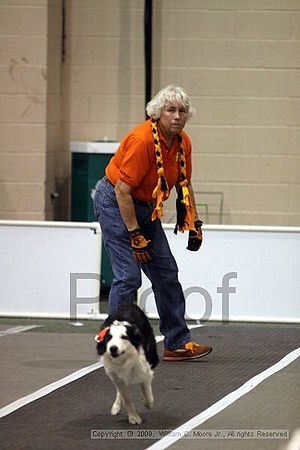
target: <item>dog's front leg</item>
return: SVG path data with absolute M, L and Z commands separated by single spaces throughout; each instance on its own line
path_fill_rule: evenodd
M 122 398 L 128 414 L 128 419 L 130 424 L 139 424 L 143 423 L 141 418 L 137 412 L 131 398 L 128 386 L 121 380 L 116 376 L 111 376 L 112 380 L 117 388 L 118 391 L 121 397 Z
M 114 402 L 111 409 L 111 414 L 114 415 L 118 415 L 120 413 L 122 404 L 122 396 L 117 386 L 116 388 L 117 392 L 115 401 Z
M 132 424 L 139 424 L 143 423 L 141 418 L 137 412 L 133 403 L 129 392 L 129 388 L 124 384 L 124 387 L 123 385 L 121 389 L 119 386 L 124 402 L 125 406 L 127 410 L 129 423 Z
M 141 383 L 141 387 L 145 402 L 146 403 L 144 403 L 147 408 L 150 409 L 153 407 L 154 400 L 152 390 L 152 380 L 149 381 Z

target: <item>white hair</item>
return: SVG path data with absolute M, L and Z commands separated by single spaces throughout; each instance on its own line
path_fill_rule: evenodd
M 167 103 L 172 103 L 176 102 L 183 105 L 187 112 L 187 119 L 191 118 L 195 111 L 191 106 L 191 103 L 188 96 L 182 88 L 174 85 L 170 85 L 159 91 L 150 102 L 149 101 L 146 107 L 146 111 L 148 115 L 156 120 L 160 118 L 163 109 Z

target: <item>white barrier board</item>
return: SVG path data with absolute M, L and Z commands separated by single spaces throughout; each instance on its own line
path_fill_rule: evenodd
M 76 318 L 89 317 L 99 312 L 100 274 L 101 254 L 101 236 L 99 223 L 45 222 L 36 222 L 0 221 L 0 316 L 48 317 L 59 317 L 70 318 L 71 308 L 76 308 Z
M 166 224 L 164 226 L 171 249 L 179 268 L 179 277 L 185 293 L 187 318 L 198 320 L 216 320 L 286 322 L 300 322 L 300 228 L 217 226 L 209 225 L 203 228 L 204 239 L 202 247 L 197 253 L 186 250 L 188 233 L 173 234 L 173 225 Z M 149 280 L 143 274 L 142 287 L 139 292 L 139 303 L 145 310 L 150 317 L 158 317 L 153 294 Z

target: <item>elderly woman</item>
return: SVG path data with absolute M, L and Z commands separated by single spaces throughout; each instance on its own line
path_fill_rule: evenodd
M 183 130 L 187 120 L 191 118 L 193 111 L 187 94 L 179 87 L 171 85 L 161 90 L 148 104 L 146 109 L 150 118 L 127 133 L 122 140 L 116 153 L 107 166 L 105 176 L 97 185 L 94 201 L 95 214 L 100 224 L 103 235 L 104 244 L 110 258 L 114 277 L 109 296 L 109 314 L 122 304 L 135 302 L 137 289 L 141 286 L 141 268 L 151 282 L 160 319 L 160 330 L 164 338 L 164 361 L 180 361 L 202 357 L 211 352 L 210 346 L 193 343 L 185 321 L 185 300 L 181 285 L 178 280 L 178 270 L 176 262 L 170 250 L 160 219 L 162 215 L 163 201 L 167 199 L 171 190 L 175 185 L 178 195 L 176 204 L 177 210 L 177 221 L 175 232 L 189 230 L 188 250 L 197 251 L 200 247 L 202 240 L 201 221 L 198 216 L 191 181 L 191 143 L 189 137 Z

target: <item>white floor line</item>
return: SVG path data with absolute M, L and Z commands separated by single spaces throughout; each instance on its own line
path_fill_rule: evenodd
M 5 406 L 0 409 L 0 418 L 5 416 L 30 403 L 58 389 L 63 386 L 72 382 L 103 366 L 100 362 L 90 365 L 73 373 L 42 388 Z
M 13 402 L 1 408 L 0 409 L 0 418 L 5 416 L 40 398 L 45 396 L 54 391 L 96 370 L 104 365 L 99 362 L 81 369 L 69 375 L 46 386 L 36 391 Z M 158 335 L 155 340 L 158 342 L 162 341 L 163 337 Z
M 4 337 L 3 336 L 15 334 L 25 331 L 35 328 L 40 327 L 39 325 L 30 325 L 26 326 L 18 326 L 1 331 L 0 332 L 0 337 Z
M 90 365 L 73 373 L 42 388 L 7 405 L 1 408 L 0 409 L 0 418 L 5 416 L 42 397 L 47 395 L 55 390 L 80 378 L 103 366 L 100 362 Z M 33 325 L 34 326 L 22 327 L 18 327 L 12 328 L 1 333 L 11 334 L 20 332 L 26 329 L 37 327 Z M 197 328 L 203 326 L 200 324 L 189 325 L 189 328 L 192 329 Z M 156 342 L 159 342 L 163 340 L 163 336 L 156 336 Z M 7 332 L 11 329 L 10 333 Z
M 297 359 L 300 355 L 300 347 L 288 354 L 278 362 L 264 371 L 252 378 L 236 390 L 232 392 L 217 402 L 176 429 L 171 432 L 173 433 L 163 438 L 159 441 L 147 448 L 147 450 L 164 450 L 179 440 L 184 436 L 184 432 L 188 432 L 207 421 L 209 419 L 217 414 L 232 404 L 240 398 L 252 390 L 265 380 L 274 374 L 287 366 Z

